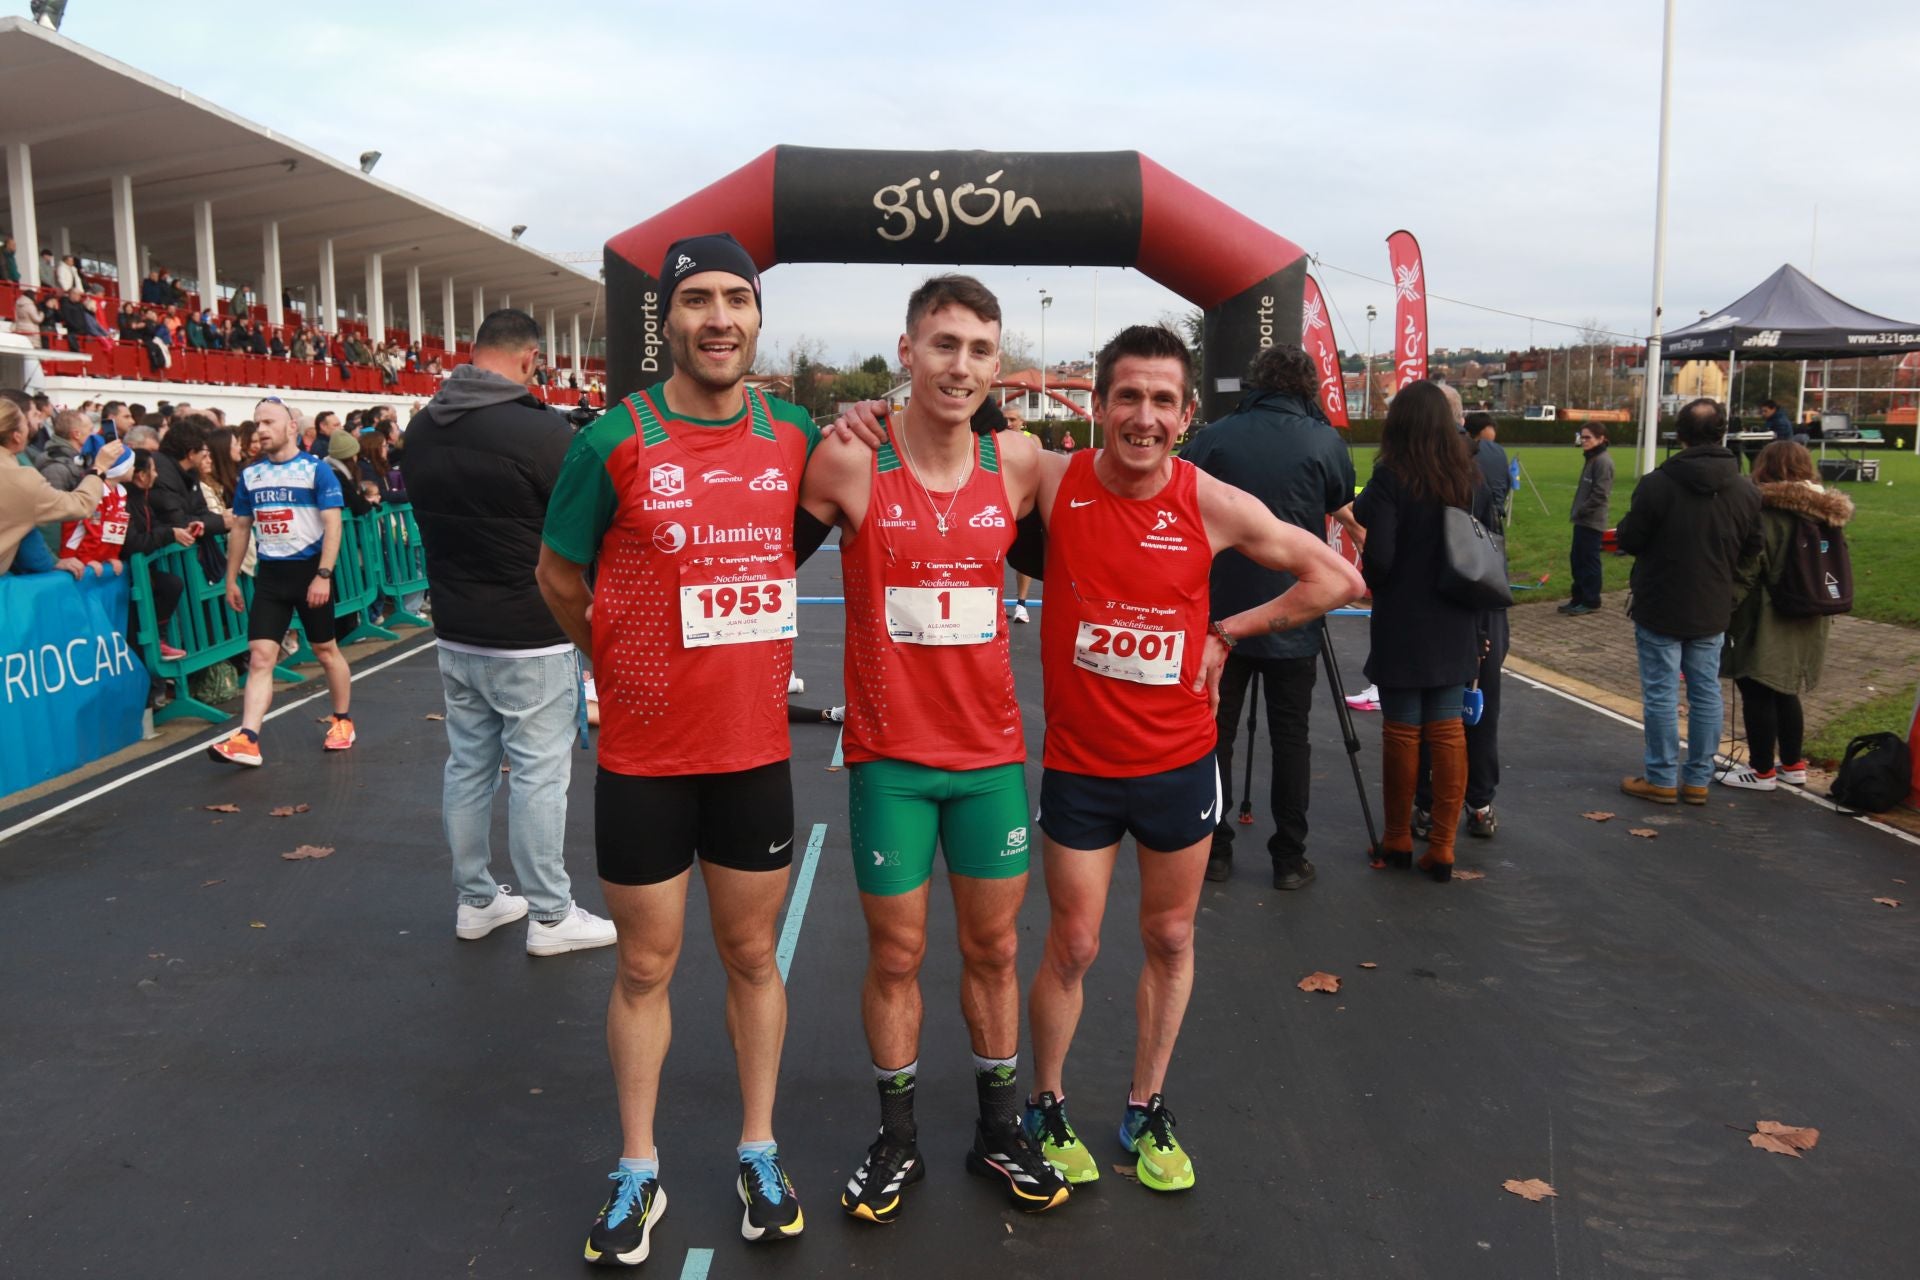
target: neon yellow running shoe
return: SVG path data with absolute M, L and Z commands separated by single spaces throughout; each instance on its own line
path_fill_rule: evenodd
M 1065 1181 L 1072 1185 L 1094 1182 L 1100 1177 L 1098 1163 L 1074 1130 L 1066 1115 L 1063 1101 L 1049 1091 L 1040 1094 L 1037 1102 L 1027 1104 L 1023 1118 L 1023 1127 L 1030 1141 L 1038 1144 L 1043 1155 Z
M 1162 1095 L 1154 1093 L 1145 1107 L 1129 1104 L 1119 1130 L 1119 1138 L 1123 1147 L 1137 1156 L 1136 1171 L 1140 1181 L 1151 1189 L 1166 1192 L 1187 1190 L 1194 1186 L 1195 1178 L 1191 1160 L 1173 1134 L 1175 1118 L 1164 1106 Z

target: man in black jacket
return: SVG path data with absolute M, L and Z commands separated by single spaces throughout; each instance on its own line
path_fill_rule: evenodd
M 1335 516 L 1357 540 L 1361 532 L 1350 516 L 1356 474 L 1344 443 L 1319 410 L 1317 373 L 1312 359 L 1297 345 L 1264 348 L 1253 360 L 1245 378 L 1248 389 L 1235 411 L 1196 434 L 1180 456 L 1217 478 L 1255 495 L 1280 519 L 1324 539 L 1327 517 Z M 1217 754 L 1224 796 L 1206 874 L 1210 881 L 1224 881 L 1232 874 L 1233 749 L 1237 725 L 1250 680 L 1259 673 L 1264 691 L 1272 758 L 1269 794 L 1276 830 L 1268 842 L 1276 889 L 1303 889 L 1317 874 L 1306 853 L 1311 757 L 1308 721 L 1323 624 L 1317 620 L 1296 630 L 1243 638 L 1230 653 L 1220 681 Z M 1294 579 L 1229 550 L 1215 558 L 1210 580 L 1212 619 L 1222 619 L 1269 601 L 1292 586 Z
M 457 893 L 456 935 L 469 941 L 531 914 L 525 946 L 529 954 L 543 956 L 613 944 L 615 927 L 574 903 L 563 851 L 573 744 L 580 707 L 580 679 L 574 647 L 543 601 L 534 577 L 548 501 L 573 436 L 566 422 L 526 391 L 538 354 L 538 331 L 530 315 L 510 308 L 487 315 L 476 336 L 471 364 L 460 366 L 408 426 L 402 471 L 420 530 L 433 597 L 450 753 L 443 780 L 443 815 Z M 509 854 L 524 897 L 500 890 L 489 868 L 491 808 L 503 753 L 510 765 Z
M 1682 409 L 1675 424 L 1682 450 L 1641 480 L 1616 531 L 1620 549 L 1635 556 L 1628 609 L 1635 625 L 1642 688 L 1645 741 L 1645 776 L 1622 779 L 1623 792 L 1656 803 L 1705 805 L 1723 714 L 1719 677 L 1720 650 L 1736 601 L 1734 574 L 1739 560 L 1762 551 L 1761 498 L 1723 442 L 1726 418 L 1717 401 L 1697 398 Z M 1689 709 L 1688 753 L 1683 768 L 1678 761 L 1677 678 L 1685 674 Z

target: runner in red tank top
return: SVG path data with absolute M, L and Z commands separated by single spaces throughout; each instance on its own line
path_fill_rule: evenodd
M 1120 1126 L 1142 1184 L 1162 1192 L 1190 1188 L 1195 1176 L 1160 1095 L 1193 980 L 1192 929 L 1221 795 L 1212 747 L 1219 671 L 1236 637 L 1293 628 L 1363 594 L 1360 575 L 1316 538 L 1277 519 L 1259 501 L 1171 456 L 1192 411 L 1192 360 L 1183 342 L 1164 326 L 1134 326 L 1114 337 L 1097 359 L 1093 414 L 1105 443 L 1068 463 L 1051 457 L 1044 466 L 1037 506 L 1049 532 L 1041 644 L 1048 716 L 1040 812 L 1051 919 L 1044 960 L 1029 998 L 1039 1094 L 1029 1101 L 1024 1125 L 1071 1182 L 1097 1179 L 1098 1166 L 1065 1117 L 1063 1068 L 1082 1006 L 1082 980 L 1094 957 L 1119 843 L 1130 832 L 1137 846 L 1141 885 L 1140 926 L 1145 948 L 1132 1088 Z M 1227 547 L 1299 579 L 1284 595 L 1208 627 L 1208 578 L 1213 556 Z
M 988 289 L 967 276 L 928 280 L 910 299 L 898 356 L 912 377 L 912 397 L 876 451 L 846 436 L 824 440 L 807 475 L 802 504 L 817 521 L 841 525 L 847 613 L 847 730 L 853 850 L 870 945 L 863 1011 L 882 1102 L 882 1130 L 841 1198 L 853 1217 L 885 1223 L 899 1214 L 902 1187 L 923 1177 L 912 1110 L 921 1016 L 918 970 L 925 944 L 930 878 L 936 842 L 947 858 L 962 955 L 962 1005 L 972 1043 L 980 1115 L 966 1167 L 1002 1181 L 1016 1207 L 1038 1212 L 1066 1201 L 1068 1188 L 1022 1131 L 1016 1068 L 1019 1027 L 1016 918 L 1026 887 L 1029 844 L 1024 738 L 1012 678 L 1000 591 L 1016 519 L 1031 507 L 1038 479 L 1039 450 L 1022 435 L 976 438 L 970 424 L 999 370 L 1000 305 Z

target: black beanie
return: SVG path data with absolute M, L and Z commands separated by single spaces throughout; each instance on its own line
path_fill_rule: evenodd
M 725 232 L 685 238 L 672 243 L 667 250 L 659 277 L 665 290 L 668 307 L 679 282 L 696 273 L 714 270 L 732 273 L 748 281 L 753 291 L 757 309 L 762 308 L 759 275 L 753 259 L 734 237 Z

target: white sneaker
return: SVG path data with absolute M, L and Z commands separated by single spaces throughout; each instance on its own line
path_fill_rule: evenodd
M 1757 791 L 1774 791 L 1777 787 L 1776 775 L 1771 771 L 1764 774 L 1755 773 L 1750 767 L 1742 766 L 1719 776 L 1719 782 L 1726 786 Z
M 845 704 L 831 707 L 826 713 L 828 720 L 837 723 L 843 723 L 845 719 Z
M 1377 685 L 1370 685 L 1359 694 L 1350 696 L 1345 699 L 1349 707 L 1354 710 L 1369 711 L 1376 711 L 1380 710 L 1378 689 Z
M 787 691 L 789 695 L 805 693 L 805 685 L 804 680 L 796 675 L 790 675 L 789 685 Z
M 526 949 L 529 955 L 546 956 L 610 945 L 616 941 L 616 931 L 613 922 L 593 915 L 572 902 L 567 915 L 552 923 L 529 921 Z
M 1016 623 L 1025 624 L 1030 623 L 1030 618 L 1026 608 L 1022 603 L 1014 609 L 1012 616 L 1012 621 Z
M 1779 781 L 1798 786 L 1805 786 L 1807 782 L 1807 762 L 1803 760 L 1794 765 L 1780 764 L 1777 768 L 1777 777 Z
M 527 915 L 528 907 L 524 897 L 512 895 L 509 886 L 501 885 L 493 901 L 481 908 L 460 903 L 456 915 L 456 936 L 464 941 L 482 938 L 501 925 L 522 919 Z

